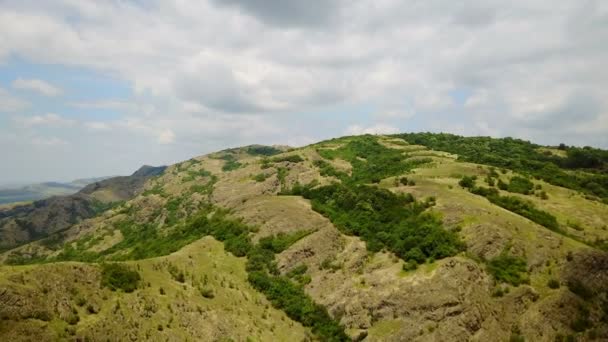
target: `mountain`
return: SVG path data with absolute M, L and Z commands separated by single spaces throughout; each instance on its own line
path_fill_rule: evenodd
M 279 341 L 294 340 L 349 341 L 519 341 L 608 340 L 608 167 L 608 151 L 587 147 L 543 146 L 512 138 L 464 137 L 445 134 L 412 133 L 386 136 L 365 135 L 333 139 L 300 148 L 252 146 L 219 151 L 160 169 L 143 169 L 144 176 L 94 183 L 73 196 L 96 199 L 106 205 L 87 218 L 82 217 L 58 230 L 42 230 L 47 236 L 15 246 L 0 255 L 0 334 L 3 340 L 126 340 Z M 2 220 L 33 220 L 36 204 L 27 212 L 3 212 Z M 47 203 L 41 203 L 48 216 L 65 215 Z
M 97 178 L 79 179 L 69 183 L 51 182 L 47 182 L 27 185 L 15 188 L 0 188 L 0 205 L 21 202 L 26 202 L 38 200 L 54 196 L 72 195 L 87 185 L 96 182 L 106 179 L 111 177 L 99 177 Z
M 92 182 L 73 195 L 61 196 L 55 196 L 30 203 L 0 207 L 0 250 L 6 249 L 59 232 L 78 222 L 97 215 L 116 203 L 127 200 L 135 196 L 143 188 L 145 181 L 162 173 L 165 167 L 157 167 L 143 166 L 130 176 L 121 176 L 108 179 L 104 178 L 90 179 Z M 81 184 L 89 180 L 79 180 Z

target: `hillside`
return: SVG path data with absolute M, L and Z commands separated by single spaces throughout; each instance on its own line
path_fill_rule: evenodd
M 0 335 L 5 340 L 140 340 L 267 341 L 306 340 L 339 341 L 515 341 L 608 340 L 608 153 L 602 149 L 542 146 L 515 139 L 465 138 L 451 135 L 422 133 L 387 136 L 359 136 L 338 138 L 296 149 L 254 145 L 207 154 L 161 169 L 145 169 L 133 178 L 97 182 L 69 199 L 92 198 L 104 204 L 92 213 L 83 214 L 57 228 L 8 245 L 3 234 L 0 241 L 11 248 L 0 255 Z M 21 227 L 35 214 L 14 209 L 0 212 L 0 223 L 10 220 Z M 60 211 L 47 204 L 38 204 L 52 216 Z
M 6 250 L 25 243 L 42 238 L 54 233 L 58 233 L 74 224 L 97 215 L 112 206 L 132 198 L 143 189 L 145 182 L 150 178 L 162 173 L 165 167 L 156 167 L 144 166 L 130 176 L 114 177 L 113 178 L 96 180 L 73 195 L 55 196 L 30 203 L 20 203 L 0 207 L 0 250 Z

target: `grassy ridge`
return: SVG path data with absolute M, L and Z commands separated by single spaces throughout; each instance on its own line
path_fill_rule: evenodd
M 510 169 L 525 174 L 531 175 L 552 184 L 580 191 L 588 195 L 600 198 L 604 203 L 608 203 L 608 151 L 586 147 L 582 148 L 560 145 L 560 149 L 566 152 L 566 157 L 562 157 L 549 153 L 544 153 L 540 151 L 541 146 L 525 141 L 511 138 L 465 137 L 442 133 L 438 134 L 430 133 L 407 133 L 396 136 L 414 144 L 423 145 L 432 149 L 457 154 L 460 160 Z

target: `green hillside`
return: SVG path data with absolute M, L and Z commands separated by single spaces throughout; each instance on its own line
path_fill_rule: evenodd
M 0 254 L 0 336 L 7 340 L 70 340 L 339 341 L 552 341 L 608 339 L 608 151 L 588 147 L 542 146 L 516 139 L 468 138 L 445 134 L 413 133 L 388 136 L 351 136 L 324 141 L 301 148 L 253 146 L 226 150 L 186 160 L 150 175 L 119 201 L 112 200 L 127 181 L 89 188 L 85 193 L 95 194 L 106 204 L 94 215 Z M 11 219 L 9 211 L 0 209 L 0 219 Z

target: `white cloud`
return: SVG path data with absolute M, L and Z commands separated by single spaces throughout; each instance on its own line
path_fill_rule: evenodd
M 608 74 L 604 71 L 608 53 L 607 5 L 600 1 L 576 1 L 520 0 L 505 2 L 470 0 L 458 2 L 433 1 L 406 2 L 397 0 L 315 1 L 305 9 L 296 0 L 284 0 L 280 6 L 271 6 L 269 1 L 142 1 L 4 0 L 0 9 L 0 60 L 10 69 L 12 57 L 50 68 L 58 65 L 69 70 L 91 70 L 132 86 L 133 94 L 126 100 L 85 101 L 69 98 L 68 107 L 115 112 L 97 123 L 80 122 L 84 133 L 66 129 L 64 134 L 85 134 L 94 129 L 106 130 L 97 136 L 104 148 L 91 142 L 85 153 L 106 151 L 106 144 L 121 143 L 115 152 L 129 162 L 145 156 L 155 160 L 172 160 L 175 156 L 250 143 L 312 141 L 342 134 L 347 126 L 349 134 L 394 132 L 406 124 L 419 130 L 447 130 L 462 134 L 496 134 L 517 136 L 543 143 L 562 138 L 567 143 L 592 144 L 608 147 Z M 22 111 L 27 104 L 0 88 L 0 111 Z M 141 154 L 141 145 L 166 142 L 161 148 Z M 369 121 L 383 124 L 360 125 Z
M 375 116 L 379 118 L 390 119 L 408 119 L 414 116 L 415 114 L 412 109 L 386 109 L 380 111 L 375 114 Z
M 73 102 L 69 103 L 69 105 L 76 108 L 85 109 L 106 109 L 127 110 L 133 110 L 136 106 L 135 104 L 128 102 L 124 101 L 110 100 L 100 100 L 98 101 L 93 101 Z
M 108 130 L 110 129 L 110 125 L 109 124 L 104 122 L 93 121 L 91 122 L 85 122 L 84 125 L 87 128 L 91 130 L 98 130 L 96 131 Z
M 169 129 L 166 129 L 161 132 L 160 133 L 158 137 L 158 142 L 161 144 L 169 144 L 173 143 L 175 139 L 175 135 L 173 131 Z
M 31 141 L 33 145 L 45 147 L 66 146 L 70 144 L 66 141 L 60 138 L 54 137 L 34 137 Z
M 29 103 L 16 97 L 12 95 L 7 91 L 0 86 L 0 113 L 5 112 L 5 113 L 10 112 L 14 112 L 22 110 L 26 108 L 30 105 Z
M 374 134 L 392 134 L 400 132 L 398 128 L 390 125 L 380 123 L 370 126 L 352 125 L 347 128 L 345 132 L 346 135 L 353 135 Z
M 15 89 L 34 91 L 42 95 L 52 97 L 60 95 L 64 92 L 62 89 L 51 84 L 45 81 L 37 79 L 28 79 L 18 78 L 12 82 L 12 87 Z
M 71 126 L 77 123 L 73 120 L 67 119 L 57 114 L 53 113 L 48 113 L 43 115 L 27 116 L 21 116 L 15 117 L 15 121 L 27 127 L 38 126 Z

